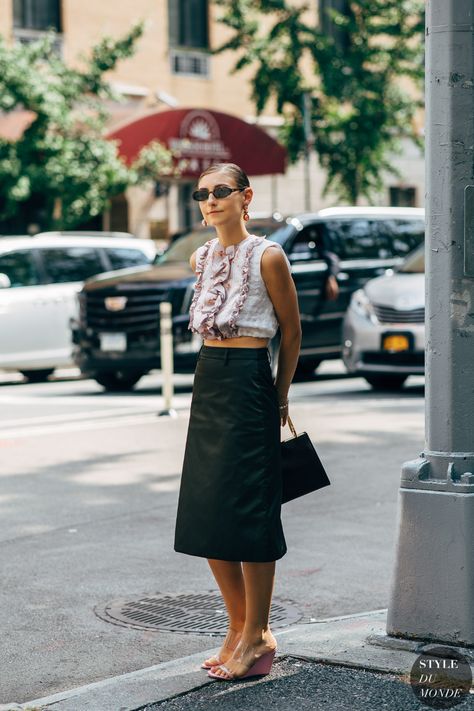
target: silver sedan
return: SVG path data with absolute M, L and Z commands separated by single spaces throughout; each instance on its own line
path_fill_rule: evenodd
M 424 246 L 423 244 L 408 256 L 400 267 L 387 270 L 384 275 L 370 280 L 353 294 L 343 322 L 343 346 L 342 353 L 344 364 L 349 372 L 362 375 L 375 389 L 400 389 L 409 375 L 424 375 L 425 329 L 424 325 L 425 311 Z

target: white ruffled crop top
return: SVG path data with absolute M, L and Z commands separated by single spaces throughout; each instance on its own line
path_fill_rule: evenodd
M 290 271 L 290 264 L 283 249 L 278 243 L 254 235 L 250 235 L 237 244 L 223 247 L 217 237 L 208 241 L 196 250 L 196 270 L 197 278 L 194 288 L 194 294 L 190 307 L 190 317 L 188 329 L 199 334 L 206 340 L 219 340 L 241 336 L 252 336 L 262 338 L 272 338 L 278 330 L 278 321 L 270 298 L 260 271 L 261 256 L 267 248 L 272 247 L 280 250 L 284 254 Z

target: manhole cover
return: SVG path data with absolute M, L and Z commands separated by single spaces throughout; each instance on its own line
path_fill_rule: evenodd
M 225 635 L 227 627 L 227 613 L 220 593 L 211 591 L 198 594 L 188 594 L 166 595 L 157 594 L 129 599 L 118 599 L 110 602 L 103 608 L 93 610 L 100 619 L 115 624 L 142 630 L 157 630 L 186 633 Z M 290 602 L 274 598 L 271 605 L 270 618 L 271 627 L 275 629 L 288 626 L 297 622 L 302 618 L 302 613 Z

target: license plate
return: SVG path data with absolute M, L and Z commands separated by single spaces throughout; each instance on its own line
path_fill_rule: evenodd
M 409 350 L 410 346 L 408 337 L 404 335 L 393 334 L 391 335 L 386 335 L 383 339 L 382 346 L 383 350 L 392 351 L 396 351 L 396 352 Z
M 126 351 L 127 347 L 127 339 L 125 333 L 104 333 L 100 335 L 100 349 L 103 351 L 116 351 L 121 352 Z

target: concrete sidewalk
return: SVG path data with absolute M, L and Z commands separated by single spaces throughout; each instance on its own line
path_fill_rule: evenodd
M 422 646 L 419 642 L 386 638 L 386 609 L 323 620 L 308 624 L 295 625 L 275 633 L 278 640 L 278 653 L 269 676 L 236 683 L 213 680 L 199 667 L 204 658 L 217 652 L 219 647 L 147 668 L 25 703 L 0 706 L 0 711 L 8 709 L 74 711 L 154 711 L 164 707 L 168 711 L 192 709 L 196 711 L 213 709 L 249 711 L 258 707 L 284 711 L 297 707 L 302 710 L 324 708 L 330 711 L 381 711 L 406 711 L 430 708 L 415 697 L 409 683 L 410 670 Z M 474 708 L 474 699 L 472 694 L 456 707 L 460 711 Z M 474 650 L 461 650 L 468 658 L 474 673 Z

